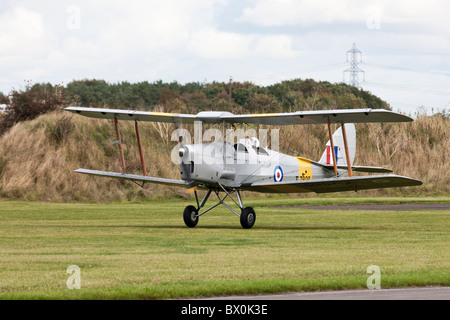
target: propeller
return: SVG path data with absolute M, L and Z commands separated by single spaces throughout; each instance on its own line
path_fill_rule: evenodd
M 185 178 L 184 180 L 188 183 L 189 187 L 188 191 L 186 192 L 191 193 L 197 190 L 197 184 L 192 178 L 191 173 L 191 169 L 190 165 L 186 164 L 183 159 L 187 155 L 189 154 L 189 150 L 185 145 L 183 139 L 181 124 L 181 119 L 179 119 L 175 118 L 175 124 L 178 135 L 178 139 L 180 147 L 178 154 L 179 154 L 181 162 L 180 165 L 180 170 Z

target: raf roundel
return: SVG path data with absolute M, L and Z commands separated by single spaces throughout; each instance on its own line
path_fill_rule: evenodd
M 281 182 L 283 178 L 283 171 L 281 167 L 279 166 L 277 166 L 274 171 L 274 181 L 277 182 Z

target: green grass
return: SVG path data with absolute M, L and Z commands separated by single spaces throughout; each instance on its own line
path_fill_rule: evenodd
M 193 229 L 185 228 L 181 214 L 185 206 L 193 203 L 180 200 L 101 204 L 49 203 L 10 201 L 0 201 L 0 299 L 160 299 L 238 294 L 247 294 L 356 288 L 366 288 L 367 267 L 374 264 L 381 268 L 381 287 L 395 287 L 437 285 L 450 285 L 450 210 L 422 211 L 326 211 L 299 209 L 278 209 L 277 205 L 370 203 L 450 202 L 450 198 L 395 198 L 333 197 L 291 198 L 274 197 L 263 199 L 245 198 L 245 204 L 255 206 L 257 214 L 256 226 L 250 230 L 242 230 L 238 218 L 224 208 L 218 208 L 200 218 L 199 225 Z M 81 290 L 69 290 L 66 286 L 68 275 L 66 270 L 72 264 L 81 268 Z

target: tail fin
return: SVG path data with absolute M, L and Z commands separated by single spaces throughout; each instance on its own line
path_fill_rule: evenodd
M 345 152 L 344 141 L 342 131 L 342 127 L 339 127 L 335 132 L 332 137 L 335 150 L 336 162 L 337 166 L 347 166 L 347 162 Z M 350 161 L 350 166 L 354 162 L 356 150 L 356 132 L 354 124 L 345 124 L 345 129 L 347 140 L 348 149 Z M 333 165 L 332 153 L 330 141 L 327 141 L 326 148 L 319 162 L 320 164 L 327 165 Z

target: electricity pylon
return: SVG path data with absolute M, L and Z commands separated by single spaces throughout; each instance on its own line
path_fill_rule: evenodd
M 360 88 L 359 81 L 359 73 L 363 73 L 363 83 L 365 80 L 365 72 L 358 67 L 358 63 L 362 63 L 362 55 L 361 51 L 356 48 L 356 44 L 354 42 L 353 45 L 352 49 L 347 51 L 347 62 L 351 63 L 348 69 L 344 70 L 344 82 L 346 82 L 345 79 L 345 74 L 348 73 L 350 74 L 350 78 L 348 82 L 347 83 L 352 86 L 354 86 L 358 88 Z

